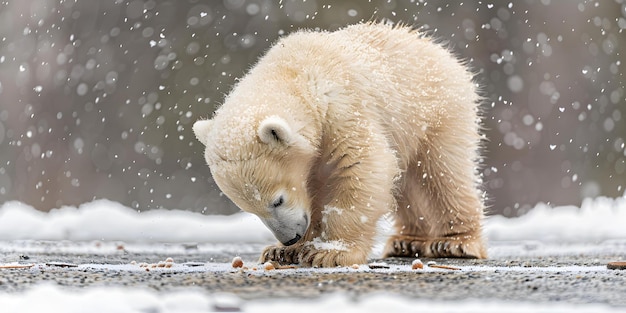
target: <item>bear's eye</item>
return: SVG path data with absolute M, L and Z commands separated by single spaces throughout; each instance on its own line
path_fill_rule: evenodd
M 284 199 L 282 195 L 278 198 L 271 204 L 272 208 L 277 208 L 284 204 Z

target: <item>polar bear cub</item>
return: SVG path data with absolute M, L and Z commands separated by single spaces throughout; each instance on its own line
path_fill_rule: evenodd
M 280 39 L 234 87 L 212 119 L 198 121 L 192 126 L 197 138 L 206 146 L 205 158 L 217 186 L 242 210 L 257 215 L 281 242 L 264 250 L 260 260 L 320 267 L 345 266 L 364 263 L 372 247 L 377 222 L 385 213 L 394 216 L 396 233 L 387 241 L 385 256 L 486 258 L 486 251 L 481 229 L 484 206 L 480 192 L 477 160 L 480 138 L 479 101 L 472 73 L 447 50 L 409 27 L 372 23 L 349 26 L 334 32 L 299 31 Z

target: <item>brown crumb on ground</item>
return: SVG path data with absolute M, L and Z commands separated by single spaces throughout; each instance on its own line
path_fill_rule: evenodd
M 415 259 L 412 263 L 412 269 L 414 270 L 419 269 L 423 269 L 424 265 L 420 259 Z
M 275 270 L 276 269 L 273 263 L 271 262 L 265 262 L 263 265 L 264 269 L 267 271 Z
M 244 264 L 243 260 L 239 256 L 235 256 L 237 257 L 234 257 L 231 264 L 233 268 L 242 268 Z

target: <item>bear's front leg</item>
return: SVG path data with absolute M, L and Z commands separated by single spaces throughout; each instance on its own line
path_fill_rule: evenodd
M 364 204 L 365 208 L 359 210 L 357 205 L 351 204 L 347 205 L 347 209 L 337 206 L 325 205 L 318 217 L 312 216 L 312 224 L 309 228 L 302 244 L 295 247 L 285 247 L 277 256 L 282 259 L 290 260 L 303 266 L 316 267 L 326 267 L 349 266 L 355 264 L 364 264 L 371 249 L 376 231 L 376 223 L 382 214 L 383 210 L 373 208 L 371 202 L 369 208 Z M 372 202 L 377 197 L 368 197 Z M 269 250 L 276 255 L 277 250 Z M 385 206 L 376 206 L 380 208 Z
M 337 134 L 351 134 L 340 140 L 332 140 L 338 144 L 326 155 L 323 154 L 318 165 L 320 174 L 309 181 L 315 195 L 309 229 L 304 237 L 304 244 L 294 249 L 298 250 L 296 259 L 302 266 L 325 267 L 348 266 L 365 263 L 371 250 L 378 220 L 395 206 L 395 199 L 393 195 L 394 179 L 399 172 L 396 159 L 380 132 L 369 129 L 363 122 L 349 130 L 328 131 Z
M 317 237 L 312 240 L 306 240 L 301 243 L 297 243 L 291 246 L 276 245 L 266 247 L 262 253 L 259 262 L 264 263 L 270 261 L 275 261 L 282 265 L 291 264 L 299 264 L 306 267 L 327 267 L 348 266 L 354 264 L 365 264 L 371 245 L 370 241 L 362 239 L 371 239 L 368 235 L 356 242 L 350 242 L 343 240 L 323 240 Z M 366 230 L 364 233 L 370 232 Z M 324 236 L 328 236 L 325 232 Z

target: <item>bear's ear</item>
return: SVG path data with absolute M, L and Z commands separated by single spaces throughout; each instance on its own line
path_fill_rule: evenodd
M 270 116 L 261 122 L 258 129 L 258 136 L 262 142 L 267 143 L 265 144 L 283 143 L 289 144 L 292 141 L 293 135 L 291 128 L 286 120 L 278 116 Z
M 193 130 L 195 135 L 199 141 L 206 145 L 208 140 L 208 134 L 211 129 L 213 122 L 213 121 L 208 119 L 206 120 L 200 120 L 196 121 L 193 125 Z

